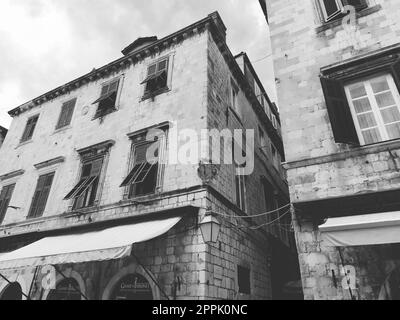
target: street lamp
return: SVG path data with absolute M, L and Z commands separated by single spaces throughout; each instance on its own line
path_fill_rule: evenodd
M 217 218 L 216 218 L 215 214 L 211 212 L 207 212 L 203 220 L 201 221 L 200 226 L 204 242 L 208 244 L 217 242 L 220 231 L 220 228 L 221 224 Z

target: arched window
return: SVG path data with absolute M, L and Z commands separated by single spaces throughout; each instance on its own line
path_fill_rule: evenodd
M 145 277 L 138 274 L 129 274 L 123 278 L 119 281 L 118 281 L 113 290 L 110 299 L 113 300 L 153 300 L 153 295 L 152 290 L 150 284 Z
M 71 278 L 67 278 L 69 279 L 65 279 L 58 284 L 55 290 L 51 290 L 47 298 L 47 300 L 82 300 L 81 293 L 74 288 L 80 288 L 78 283 L 75 279 Z
M 22 289 L 19 283 L 15 282 L 8 285 L 3 292 L 2 296 L 1 294 L 0 300 L 6 300 L 10 301 L 15 300 L 22 300 L 23 295 L 22 294 Z

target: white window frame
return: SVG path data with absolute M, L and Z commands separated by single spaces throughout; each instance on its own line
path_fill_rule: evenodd
M 244 212 L 248 211 L 247 210 L 247 203 L 246 201 L 247 197 L 246 182 L 246 178 L 244 174 L 243 176 L 244 170 L 245 169 L 239 168 L 235 168 L 240 170 L 242 174 L 238 175 L 236 174 L 235 180 L 235 184 L 239 183 L 235 187 L 235 188 L 239 187 L 239 199 L 235 199 L 237 200 L 236 202 L 241 210 Z M 242 196 L 242 192 L 243 194 L 243 199 Z M 236 189 L 235 192 L 237 191 Z
M 318 0 L 318 3 L 322 12 L 323 16 L 325 22 L 328 22 L 335 18 L 340 14 L 342 13 L 344 8 L 343 4 L 341 0 L 336 0 L 336 4 L 338 8 L 340 11 L 335 14 L 331 15 L 333 16 L 328 16 L 328 14 L 325 5 L 324 0 Z
M 377 126 L 369 128 L 378 128 L 381 136 L 382 140 L 376 143 L 385 141 L 392 140 L 389 136 L 385 126 L 389 124 L 385 124 L 381 112 L 381 110 L 378 105 L 370 81 L 385 76 L 387 80 L 390 90 L 398 107 L 400 112 L 400 96 L 399 91 L 397 87 L 391 74 L 385 73 L 387 74 L 379 74 L 350 83 L 345 86 L 345 91 L 346 95 L 351 111 L 353 119 L 354 124 L 361 144 L 366 145 L 364 137 L 362 133 L 363 131 L 358 121 L 357 115 L 354 105 L 353 100 L 350 93 L 350 87 L 355 84 L 360 83 L 364 83 L 367 92 L 367 96 L 369 101 L 371 105 L 372 111 L 377 122 Z

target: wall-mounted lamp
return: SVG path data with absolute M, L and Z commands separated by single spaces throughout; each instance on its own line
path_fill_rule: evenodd
M 217 218 L 216 217 L 215 213 L 211 212 L 207 212 L 203 220 L 201 221 L 200 226 L 204 242 L 208 244 L 217 242 L 220 231 L 221 224 Z

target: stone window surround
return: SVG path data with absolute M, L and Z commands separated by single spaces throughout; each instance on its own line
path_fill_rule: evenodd
M 160 152 L 159 156 L 168 158 L 166 155 L 169 146 L 168 132 L 171 128 L 173 124 L 169 120 L 161 123 L 127 134 L 128 138 L 132 141 L 132 145 L 129 151 L 128 169 L 127 176 L 133 168 L 134 150 L 135 144 L 134 139 L 138 137 L 146 134 L 151 130 L 164 130 L 165 134 L 165 141 L 162 141 L 160 145 Z M 162 193 L 162 184 L 164 179 L 165 165 L 160 165 L 158 170 L 156 186 L 155 191 L 152 195 L 158 195 Z M 150 195 L 139 196 L 135 197 L 129 198 L 129 192 L 130 186 L 126 186 L 128 187 L 123 188 L 123 200 L 130 200 L 139 201 L 142 199 L 147 199 Z
M 121 96 L 125 78 L 125 73 L 121 73 L 121 74 L 105 81 L 104 81 L 100 84 L 100 88 L 99 92 L 98 97 L 101 97 L 101 92 L 104 86 L 109 84 L 117 80 L 119 80 L 116 99 L 115 102 L 114 110 L 102 116 L 98 116 L 97 113 L 98 107 L 100 103 L 100 101 L 96 103 L 95 102 L 96 108 L 96 109 L 95 113 L 92 118 L 92 120 L 101 119 L 112 113 L 117 112 L 120 108 L 120 104 Z
M 324 20 L 319 3 L 318 4 L 319 0 L 314 1 L 315 10 L 317 11 L 318 19 L 318 21 L 322 24 L 316 28 L 316 33 L 318 34 L 322 33 L 326 31 L 342 25 L 342 21 L 341 19 L 331 20 L 333 21 L 324 22 Z M 364 17 L 379 11 L 383 8 L 380 4 L 371 6 L 369 2 L 368 5 L 365 9 L 363 9 L 356 14 L 357 19 Z
M 349 59 L 321 68 L 321 74 L 330 76 L 333 78 L 344 78 L 350 80 L 373 74 L 387 69 L 390 64 L 400 57 L 400 44 L 397 44 Z M 342 161 L 348 158 L 353 158 L 375 153 L 384 152 L 390 150 L 400 149 L 400 139 L 385 141 L 374 144 L 362 146 L 352 146 L 348 145 L 347 149 L 337 153 L 328 155 L 291 161 L 284 164 L 284 168 L 287 170 L 323 164 L 331 162 Z M 364 67 L 368 64 L 367 68 Z
M 143 66 L 143 70 L 140 81 L 142 88 L 141 96 L 140 101 L 141 102 L 151 99 L 153 100 L 156 96 L 172 91 L 172 82 L 174 63 L 176 51 L 175 50 L 171 52 L 155 59 L 152 59 L 147 63 Z M 146 87 L 147 83 L 142 83 L 147 76 L 148 70 L 150 66 L 162 61 L 164 60 L 168 60 L 167 77 L 167 83 L 166 87 L 151 94 L 145 94 Z
M 95 201 L 93 207 L 97 207 L 101 200 L 101 196 L 106 176 L 106 169 L 108 166 L 110 151 L 111 147 L 116 144 L 114 140 L 108 140 L 89 147 L 86 147 L 76 151 L 79 155 L 80 166 L 79 173 L 74 184 L 74 186 L 79 183 L 81 177 L 83 166 L 83 161 L 95 153 L 97 157 L 101 155 L 105 158 L 103 160 L 102 169 L 100 175 L 100 179 L 97 190 Z M 71 199 L 71 200 L 68 212 L 84 211 L 90 208 L 82 208 L 78 210 L 72 208 L 75 201 L 75 199 Z

